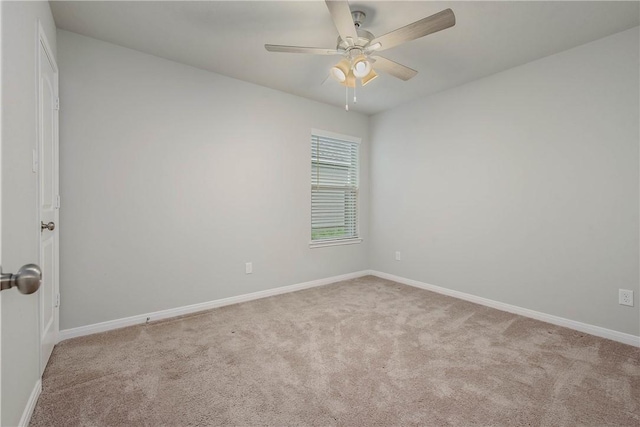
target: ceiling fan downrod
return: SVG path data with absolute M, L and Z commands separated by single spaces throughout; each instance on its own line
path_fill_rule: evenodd
M 352 11 L 351 13 L 354 24 L 356 28 L 360 28 L 362 24 L 365 20 L 366 19 L 366 15 L 364 12 L 360 11 Z

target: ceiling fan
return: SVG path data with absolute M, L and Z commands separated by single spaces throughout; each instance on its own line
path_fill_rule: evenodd
M 451 9 L 447 9 L 440 12 L 378 37 L 360 27 L 367 15 L 361 11 L 351 11 L 348 0 L 326 0 L 325 2 L 339 35 L 336 49 L 265 44 L 266 50 L 272 52 L 301 53 L 320 55 L 340 55 L 344 57 L 330 71 L 330 76 L 348 88 L 355 88 L 358 78 L 363 86 L 367 84 L 377 77 L 375 69 L 406 81 L 415 76 L 417 71 L 380 56 L 377 52 L 389 49 L 406 42 L 446 29 L 455 25 L 455 15 Z

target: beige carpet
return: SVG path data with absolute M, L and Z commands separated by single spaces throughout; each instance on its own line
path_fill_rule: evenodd
M 293 426 L 498 425 L 593 425 L 640 426 L 640 360 L 639 349 L 370 276 L 350 281 L 212 310 L 204 313 L 65 341 L 56 347 L 43 379 L 43 390 L 32 419 L 31 426 L 193 426 L 198 425 Z

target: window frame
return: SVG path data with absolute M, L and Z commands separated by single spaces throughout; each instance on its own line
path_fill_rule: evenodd
M 351 143 L 357 144 L 358 148 L 357 161 L 357 184 L 355 189 L 356 199 L 356 228 L 356 235 L 352 237 L 314 240 L 312 238 L 309 242 L 309 248 L 315 248 L 335 246 L 357 244 L 361 243 L 363 240 L 360 235 L 360 191 L 361 149 L 361 138 L 353 136 L 341 134 L 324 130 L 312 128 L 309 141 L 311 145 L 313 142 L 313 137 L 323 137 Z M 312 200 L 313 182 L 311 182 L 311 189 L 309 202 L 310 204 L 310 214 L 309 216 L 310 224 L 309 232 L 313 233 L 313 226 L 311 222 L 313 214 Z M 309 155 L 308 157 L 311 161 L 309 165 L 310 169 L 309 177 L 312 176 L 313 165 L 312 148 L 309 144 Z

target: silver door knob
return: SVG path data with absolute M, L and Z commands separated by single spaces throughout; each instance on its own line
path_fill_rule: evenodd
M 43 222 L 41 222 L 41 230 L 43 230 L 47 229 L 51 231 L 53 231 L 55 228 L 55 224 L 54 222 L 50 222 L 47 224 L 46 224 Z
M 40 267 L 35 264 L 27 264 L 20 268 L 16 274 L 6 273 L 7 274 L 2 273 L 0 267 L 0 290 L 10 289 L 12 287 L 16 287 L 18 291 L 24 294 L 31 294 L 37 291 L 41 285 L 42 273 Z

